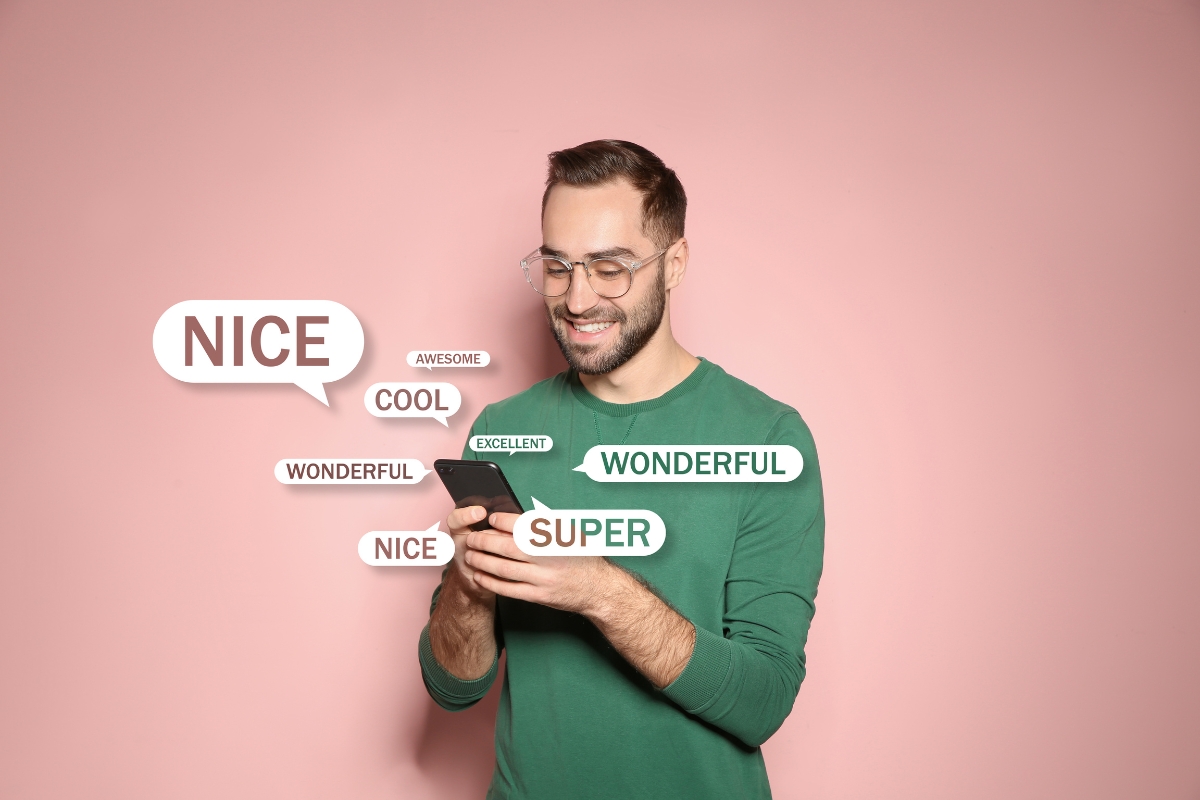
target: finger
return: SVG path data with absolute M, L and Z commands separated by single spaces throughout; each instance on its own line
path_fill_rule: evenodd
M 485 572 L 493 576 L 510 581 L 530 582 L 534 575 L 534 566 L 526 562 L 518 561 L 477 550 L 469 549 L 464 556 L 464 560 L 472 569 Z
M 488 520 L 494 529 L 511 533 L 519 516 L 518 514 L 503 512 L 494 512 Z
M 486 515 L 486 510 L 481 506 L 470 506 L 454 509 L 447 518 L 447 525 L 451 533 L 460 534 L 469 532 L 469 526 L 482 520 Z
M 538 589 L 526 583 L 503 580 L 482 571 L 475 571 L 472 577 L 476 584 L 481 588 L 492 593 L 506 597 L 531 602 L 538 602 L 541 595 Z
M 512 536 L 501 532 L 484 531 L 480 532 L 472 532 L 466 539 L 467 546 L 475 550 L 491 553 L 519 561 L 531 562 L 531 557 L 520 550 Z

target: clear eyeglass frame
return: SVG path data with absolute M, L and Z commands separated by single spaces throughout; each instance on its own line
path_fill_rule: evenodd
M 571 262 L 562 257 L 543 255 L 540 246 L 520 261 L 527 282 L 536 292 L 547 297 L 560 297 L 568 293 L 575 273 L 575 266 L 581 266 L 586 274 L 589 285 L 597 295 L 610 299 L 621 297 L 630 290 L 636 270 L 651 263 L 666 253 L 667 249 L 661 250 L 643 259 L 635 260 L 619 257 L 609 257 L 595 258 L 584 261 Z M 567 279 L 561 292 L 549 293 L 538 288 L 533 275 L 533 270 L 541 267 L 541 262 L 554 261 L 564 267 Z M 603 277 L 599 282 L 593 277 L 592 266 L 598 262 L 612 263 L 619 266 L 628 273 L 628 282 L 622 282 L 624 289 L 613 294 L 612 286 L 613 280 L 606 281 L 611 285 L 606 286 Z

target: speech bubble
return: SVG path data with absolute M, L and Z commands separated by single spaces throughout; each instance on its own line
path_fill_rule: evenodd
M 158 363 L 170 376 L 187 383 L 292 383 L 328 406 L 324 384 L 344 378 L 357 366 L 364 350 L 364 333 L 358 318 L 345 306 L 328 300 L 188 300 L 173 305 L 158 318 L 153 334 L 153 349 Z
M 448 428 L 447 418 L 457 412 L 461 405 L 461 395 L 454 385 L 442 382 L 408 382 L 390 383 L 384 382 L 371 385 L 364 396 L 365 407 L 373 415 L 379 417 L 423 417 L 436 419 Z
M 795 447 L 787 445 L 600 445 L 591 447 L 585 455 L 583 463 L 573 469 L 599 482 L 787 482 L 799 477 L 803 467 L 803 457 Z
M 431 471 L 424 468 L 422 462 L 416 459 L 282 459 L 275 465 L 274 474 L 278 481 L 285 484 L 340 485 L 401 485 L 417 483 Z
M 371 531 L 359 539 L 358 552 L 363 562 L 373 566 L 439 566 L 448 563 L 454 556 L 454 542 L 448 534 L 439 530 L 439 523 L 435 523 L 426 531 Z
M 476 435 L 469 438 L 469 448 L 476 452 L 508 452 L 511 456 L 518 452 L 549 452 L 553 446 L 552 438 L 545 435 L 505 435 L 501 436 L 483 435 Z
M 660 516 L 650 510 L 553 510 L 532 497 L 535 508 L 518 516 L 513 531 L 514 539 L 522 552 L 534 556 L 545 555 L 568 556 L 602 555 L 615 556 L 646 556 L 658 551 L 665 541 L 665 526 Z
M 432 367 L 486 367 L 490 362 L 490 354 L 485 351 L 435 350 L 415 350 L 409 352 L 407 356 L 408 365 L 414 367 L 423 367 L 432 371 Z

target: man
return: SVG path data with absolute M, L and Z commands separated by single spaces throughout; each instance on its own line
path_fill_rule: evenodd
M 496 728 L 496 766 L 488 798 L 766 798 L 771 794 L 759 745 L 783 724 L 804 677 L 804 649 L 822 564 L 824 520 L 819 470 L 811 435 L 797 412 L 689 353 L 672 336 L 669 293 L 683 281 L 688 261 L 683 186 L 656 155 L 632 143 L 605 140 L 551 154 L 542 218 L 543 244 L 522 262 L 529 283 L 544 296 L 549 325 L 572 369 L 482 411 L 470 434 L 549 434 L 554 446 L 547 454 L 494 455 L 524 505 L 533 495 L 552 509 L 652 509 L 666 522 L 666 543 L 646 557 L 531 557 L 518 550 L 511 533 L 517 515 L 492 513 L 487 531 L 469 530 L 486 515 L 481 507 L 458 508 L 447 518 L 457 553 L 443 576 L 419 650 L 425 684 L 436 702 L 452 711 L 466 708 L 484 696 L 496 677 L 499 651 L 508 653 Z M 788 483 L 598 483 L 574 469 L 592 445 L 617 444 L 792 444 L 805 459 L 801 476 Z M 735 265 L 723 278 L 734 283 L 753 273 L 753 265 Z

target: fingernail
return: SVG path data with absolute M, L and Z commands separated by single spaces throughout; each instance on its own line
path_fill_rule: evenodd
M 472 510 L 472 518 L 477 520 L 482 519 L 486 512 L 483 508 L 478 508 L 478 507 Z
M 489 524 L 495 525 L 496 523 L 496 519 L 497 515 L 493 514 L 489 519 Z

